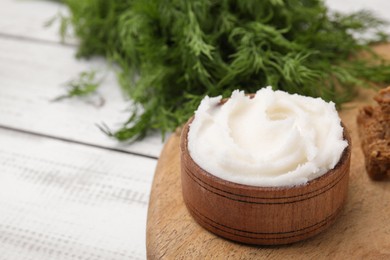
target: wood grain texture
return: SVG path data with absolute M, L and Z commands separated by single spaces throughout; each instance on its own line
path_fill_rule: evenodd
M 345 105 L 340 115 L 344 123 L 349 130 L 353 144 L 351 158 L 350 179 L 347 202 L 338 219 L 329 229 L 307 240 L 289 245 L 281 246 L 250 246 L 229 241 L 221 238 L 207 231 L 196 223 L 186 208 L 181 193 L 180 166 L 180 138 L 178 134 L 172 136 L 165 145 L 157 166 L 150 199 L 148 215 L 147 232 L 147 254 L 149 259 L 298 259 L 390 259 L 390 253 L 390 192 L 389 181 L 381 182 L 371 181 L 365 171 L 364 160 L 357 131 L 356 118 L 358 110 L 362 105 L 373 104 L 374 91 L 362 90 L 359 96 L 352 102 Z
M 125 259 L 142 260 L 146 258 L 145 238 L 147 210 L 151 183 L 157 160 L 90 147 L 2 129 L 0 129 L 0 259 L 5 260 L 75 260 L 98 259 L 121 260 Z
M 184 127 L 181 136 L 181 177 L 183 198 L 188 210 L 196 221 L 206 229 L 222 237 L 239 242 L 258 245 L 275 245 L 286 244 L 300 241 L 319 233 L 329 227 L 336 220 L 345 202 L 348 186 L 351 146 L 349 134 L 345 129 L 344 135 L 349 145 L 344 151 L 338 164 L 326 174 L 303 185 L 292 187 L 258 187 L 239 184 L 227 181 L 212 175 L 198 166 L 190 156 L 188 149 L 188 133 L 190 120 Z
M 121 143 L 114 139 L 109 137 L 100 131 L 96 124 L 106 123 L 111 129 L 116 129 L 128 119 L 130 102 L 126 101 L 117 82 L 115 73 L 102 58 L 95 58 L 88 60 L 75 60 L 76 49 L 60 45 L 49 45 L 0 37 L 0 126 L 8 127 L 64 139 L 130 152 L 153 157 L 158 157 L 163 145 L 159 134 L 152 135 L 139 142 L 130 144 L 125 142 Z M 94 105 L 93 101 L 74 99 L 65 100 L 58 102 L 52 102 L 53 99 L 65 93 L 64 84 L 75 78 L 81 71 L 97 70 L 99 78 L 104 78 L 98 91 L 105 101 L 103 106 Z
M 8 0 L 0 0 L 0 37 L 8 37 L 17 39 L 21 41 L 39 42 L 45 44 L 61 44 L 61 39 L 59 33 L 60 19 L 58 19 L 50 26 L 46 26 L 47 22 L 60 14 L 67 16 L 69 13 L 68 8 L 59 1 L 54 1 L 36 0 L 32 1 Z M 72 45 L 76 45 L 78 42 L 75 37 L 67 37 L 64 42 L 65 44 Z M 71 34 L 71 28 L 69 28 L 69 34 Z

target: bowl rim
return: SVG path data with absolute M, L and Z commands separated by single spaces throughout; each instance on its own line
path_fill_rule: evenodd
M 343 138 L 347 141 L 348 145 L 343 151 L 341 156 L 338 162 L 333 169 L 331 169 L 322 175 L 309 181 L 306 183 L 300 185 L 268 187 L 269 186 L 259 186 L 243 184 L 230 181 L 216 176 L 200 167 L 193 159 L 190 154 L 188 148 L 188 134 L 190 125 L 194 118 L 193 115 L 186 123 L 182 129 L 180 138 L 181 158 L 182 162 L 188 160 L 191 165 L 195 167 L 195 169 L 191 169 L 193 174 L 194 172 L 203 179 L 206 179 L 212 183 L 217 184 L 217 186 L 227 188 L 230 190 L 241 191 L 245 193 L 250 192 L 263 192 L 275 194 L 275 192 L 280 192 L 281 195 L 286 194 L 286 191 L 296 193 L 298 198 L 304 191 L 306 195 L 309 187 L 314 187 L 309 192 L 315 192 L 315 191 L 323 188 L 329 184 L 333 183 L 332 179 L 336 178 L 337 180 L 341 180 L 345 174 L 349 174 L 349 171 L 342 171 L 344 165 L 350 161 L 352 144 L 350 136 L 347 129 L 341 120 L 341 125 L 343 129 Z M 294 196 L 288 196 L 289 199 Z M 273 196 L 268 199 L 275 198 Z M 342 173 L 342 176 L 337 176 Z M 315 187 L 319 187 L 316 190 Z

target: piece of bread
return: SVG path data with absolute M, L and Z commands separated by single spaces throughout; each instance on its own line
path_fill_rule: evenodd
M 362 108 L 359 112 L 357 119 L 358 129 L 362 148 L 365 158 L 365 163 L 366 169 L 371 179 L 378 180 L 385 178 L 386 176 L 390 176 L 390 86 L 381 90 L 374 98 L 378 105 L 379 106 L 367 106 Z

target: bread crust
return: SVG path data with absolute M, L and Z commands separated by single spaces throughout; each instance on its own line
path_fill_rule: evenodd
M 368 175 L 374 180 L 381 180 L 390 176 L 390 87 L 380 90 L 374 99 L 378 104 L 377 106 L 364 106 L 359 112 L 357 118 L 357 123 L 361 144 L 365 159 L 365 165 Z

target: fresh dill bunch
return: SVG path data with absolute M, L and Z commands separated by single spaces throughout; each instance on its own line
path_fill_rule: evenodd
M 385 34 L 379 30 L 384 22 L 365 11 L 344 15 L 330 12 L 321 0 L 218 0 L 199 0 L 195 1 L 175 0 L 64 0 L 71 10 L 70 20 L 80 41 L 78 56 L 104 55 L 109 60 L 119 65 L 118 80 L 125 93 L 138 105 L 120 130 L 114 131 L 103 127 L 106 133 L 120 140 L 134 139 L 145 136 L 149 130 L 171 131 L 185 122 L 191 116 L 204 95 L 230 95 L 233 90 L 240 89 L 252 94 L 259 88 L 267 86 L 293 93 L 317 97 L 340 104 L 350 99 L 355 92 L 355 86 L 368 86 L 372 83 L 390 84 L 390 65 L 371 52 L 369 43 L 386 39 Z M 369 41 L 360 40 L 355 34 L 376 31 Z M 369 59 L 358 59 L 357 54 L 364 51 L 371 55 Z

